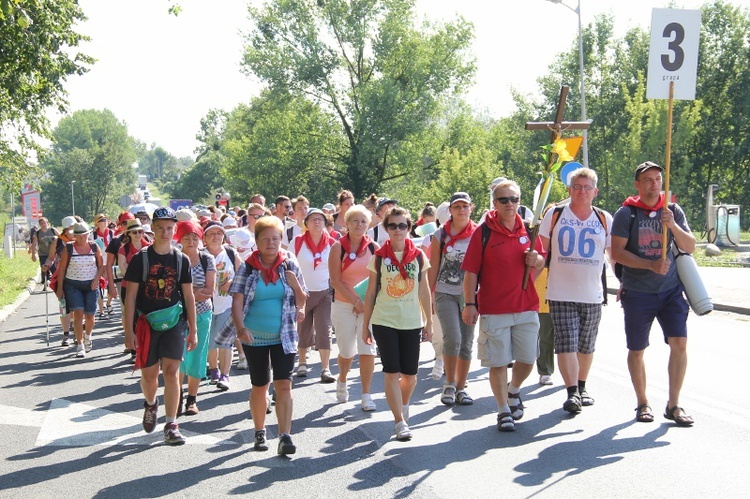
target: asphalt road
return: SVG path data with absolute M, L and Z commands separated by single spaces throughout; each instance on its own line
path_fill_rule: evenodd
M 667 348 L 656 325 L 647 354 L 650 400 L 658 418 L 652 424 L 634 423 L 635 400 L 626 367 L 621 308 L 614 304 L 605 308 L 594 365 L 587 387 L 597 403 L 573 418 L 560 409 L 565 397 L 561 378 L 556 373 L 553 387 L 540 387 L 534 374 L 522 389 L 527 414 L 512 434 L 495 430 L 496 408 L 484 368 L 473 364 L 468 391 L 476 401 L 473 406 L 447 408 L 439 402 L 441 383 L 428 377 L 433 364 L 431 346 L 425 345 L 409 422 L 415 438 L 406 443 L 394 441 L 392 419 L 382 392 L 382 374 L 375 375 L 374 390 L 378 412 L 366 414 L 359 409 L 359 384 L 351 384 L 352 403 L 336 404 L 335 385 L 319 384 L 317 354 L 311 355 L 312 377 L 294 380 L 293 438 L 299 452 L 290 458 L 277 457 L 275 415 L 268 417 L 270 452 L 252 452 L 252 424 L 248 417 L 249 376 L 246 371 L 233 372 L 231 391 L 222 394 L 204 385 L 199 394 L 200 415 L 179 419 L 189 445 L 173 448 L 161 444 L 161 425 L 149 436 L 141 430 L 142 402 L 137 378 L 122 351 L 119 317 L 97 323 L 92 353 L 84 360 L 74 358 L 74 347 L 60 347 L 59 320 L 50 312 L 51 344 L 45 345 L 45 296 L 36 292 L 0 328 L 0 497 L 211 497 L 251 493 L 256 497 L 332 498 L 337 497 L 589 497 L 744 497 L 750 480 L 743 470 L 750 457 L 750 393 L 745 385 L 750 357 L 749 317 L 722 312 L 689 319 L 689 366 L 681 403 L 697 422 L 693 428 L 678 428 L 661 416 L 667 397 Z

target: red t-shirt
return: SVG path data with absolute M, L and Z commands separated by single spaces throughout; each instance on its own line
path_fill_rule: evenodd
M 539 310 L 539 299 L 531 275 L 525 291 L 521 287 L 526 266 L 524 251 L 530 247 L 529 237 L 520 216 L 516 216 L 516 226 L 514 231 L 499 232 L 492 229 L 483 254 L 481 226 L 473 233 L 462 264 L 462 269 L 480 275 L 478 298 L 477 298 L 479 314 L 505 314 Z M 535 248 L 543 257 L 547 255 L 543 250 L 541 240 L 538 236 Z

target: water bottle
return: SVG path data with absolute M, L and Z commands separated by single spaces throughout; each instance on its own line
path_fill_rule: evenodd
M 59 308 L 60 316 L 65 316 L 67 315 L 66 304 L 66 300 L 64 296 L 62 296 L 59 301 Z

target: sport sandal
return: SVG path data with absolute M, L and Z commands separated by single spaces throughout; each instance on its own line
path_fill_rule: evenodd
M 456 400 L 456 387 L 452 384 L 444 384 L 441 398 L 441 402 L 445 405 L 450 406 L 454 404 Z

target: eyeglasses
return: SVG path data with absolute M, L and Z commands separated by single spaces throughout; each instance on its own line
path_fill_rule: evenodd
M 584 190 L 585 192 L 589 192 L 593 190 L 595 187 L 589 185 L 585 185 L 575 184 L 570 186 L 573 190 L 578 191 Z
M 509 203 L 516 204 L 520 201 L 520 198 L 516 196 L 512 196 L 508 197 L 499 197 L 495 198 L 495 200 L 504 205 Z
M 408 224 L 406 223 L 397 223 L 399 224 L 393 223 L 388 223 L 386 226 L 387 229 L 392 231 L 399 230 L 407 230 L 408 228 Z
M 322 223 L 324 222 L 324 218 L 320 217 L 311 217 L 306 221 L 311 222 L 315 222 Z

